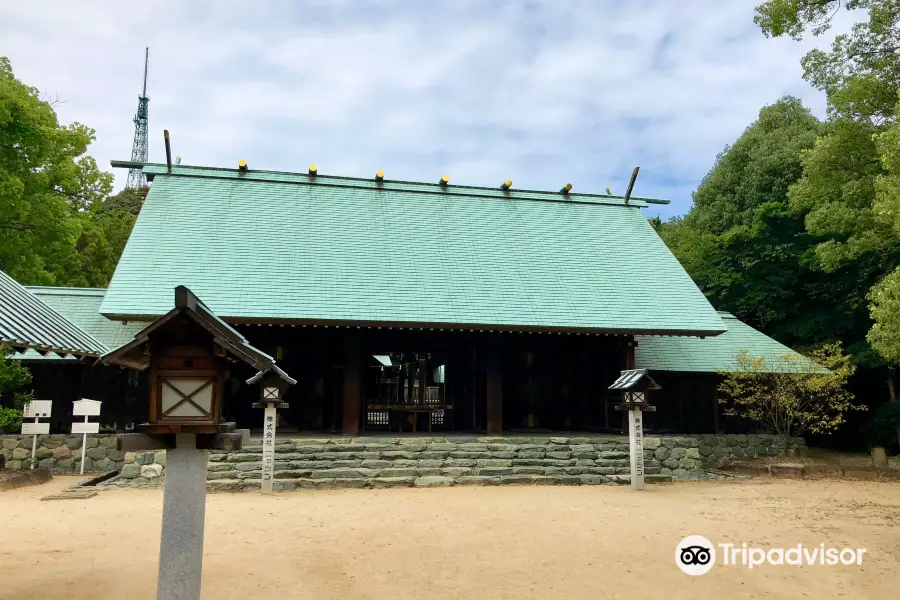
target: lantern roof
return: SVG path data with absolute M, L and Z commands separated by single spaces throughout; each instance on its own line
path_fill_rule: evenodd
M 635 369 L 631 370 L 623 370 L 620 375 L 608 389 L 613 390 L 628 391 L 657 390 L 662 388 L 648 375 L 647 369 Z
M 259 372 L 251 379 L 253 383 L 267 373 L 272 372 L 288 383 L 293 385 L 297 381 L 286 374 L 283 370 L 276 366 L 274 358 L 251 345 L 243 336 L 213 313 L 191 290 L 184 286 L 177 286 L 175 290 L 175 307 L 167 313 L 138 332 L 131 341 L 100 357 L 101 362 L 143 370 L 149 366 L 150 359 L 149 346 L 150 336 L 164 325 L 181 316 L 186 316 L 213 336 L 214 343 L 226 353 L 256 368 Z

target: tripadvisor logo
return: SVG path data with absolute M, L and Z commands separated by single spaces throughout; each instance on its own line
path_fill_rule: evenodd
M 704 536 L 692 535 L 685 538 L 675 547 L 675 563 L 684 573 L 694 576 L 707 574 L 717 562 L 722 565 L 745 567 L 751 569 L 765 565 L 812 566 L 861 565 L 867 548 L 842 548 L 826 547 L 824 543 L 811 547 L 800 544 L 787 548 L 778 547 L 766 548 L 749 546 L 748 544 L 720 543 L 716 545 Z

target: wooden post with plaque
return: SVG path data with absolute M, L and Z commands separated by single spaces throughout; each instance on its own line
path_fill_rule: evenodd
M 635 490 L 641 490 L 645 488 L 643 427 L 642 411 L 652 412 L 657 409 L 647 403 L 647 391 L 662 389 L 647 373 L 647 369 L 633 369 L 622 371 L 620 376 L 608 389 L 622 392 L 623 402 L 616 406 L 616 410 L 628 410 L 630 459 L 631 487 Z
M 252 404 L 254 408 L 264 408 L 263 441 L 263 453 L 261 483 L 261 493 L 272 493 L 274 486 L 274 452 L 277 423 L 276 411 L 280 408 L 289 408 L 289 404 L 283 402 L 282 398 L 287 386 L 285 380 L 274 374 L 270 373 L 263 377 L 252 378 L 248 382 L 260 381 L 260 402 Z
M 242 434 L 235 431 L 235 424 L 221 421 L 224 386 L 230 374 L 229 363 L 241 360 L 260 371 L 250 380 L 255 382 L 271 372 L 288 384 L 297 383 L 276 366 L 273 358 L 250 345 L 242 335 L 218 317 L 186 287 L 175 287 L 175 308 L 136 334 L 132 341 L 100 358 L 105 363 L 149 371 L 149 422 L 136 426 L 138 433 L 118 435 L 117 446 L 120 451 L 166 449 L 167 457 L 157 595 L 160 600 L 196 600 L 200 594 L 205 513 L 207 450 L 232 451 L 242 448 Z

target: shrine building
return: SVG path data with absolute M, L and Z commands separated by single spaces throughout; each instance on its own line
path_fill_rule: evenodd
M 280 411 L 279 431 L 336 433 L 436 431 L 621 431 L 620 394 L 607 389 L 624 369 L 647 368 L 662 385 L 662 407 L 646 417 L 649 430 L 709 432 L 723 430 L 715 394 L 715 373 L 727 369 L 741 349 L 770 358 L 774 366 L 790 350 L 727 314 L 716 311 L 650 225 L 642 209 L 661 200 L 574 192 L 568 185 L 555 192 L 516 189 L 509 180 L 494 188 L 453 185 L 446 176 L 433 183 L 388 180 L 381 172 L 368 179 L 319 174 L 313 166 L 305 173 L 259 171 L 242 164 L 234 169 L 152 164 L 142 165 L 151 188 L 107 290 L 33 287 L 26 289 L 112 351 L 171 308 L 173 288 L 186 285 L 208 308 L 298 380 L 289 391 L 290 408 Z M 31 350 L 22 355 L 35 374 L 35 386 L 59 390 L 64 379 L 71 393 L 98 396 L 115 405 L 108 413 L 119 429 L 144 420 L 142 374 Z M 243 363 L 234 363 L 225 385 L 224 418 L 246 428 L 259 428 L 254 391 L 238 384 L 252 375 Z M 113 161 L 113 166 L 132 167 L 133 163 Z

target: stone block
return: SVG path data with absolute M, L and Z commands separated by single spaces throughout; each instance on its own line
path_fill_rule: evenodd
M 42 446 L 38 446 L 35 451 L 35 457 L 39 460 L 49 458 L 54 458 L 54 450 L 50 448 Z
M 472 452 L 488 452 L 488 444 L 480 443 L 464 443 L 462 444 L 458 444 L 457 451 Z
M 22 448 L 14 448 L 11 456 L 12 460 L 23 460 L 30 457 L 29 451 Z
M 149 480 L 157 478 L 163 475 L 163 467 L 157 464 L 152 464 L 148 465 L 141 465 L 140 476 Z
M 99 442 L 98 438 L 94 437 L 88 437 L 86 443 L 86 448 L 90 449 L 99 447 Z
M 644 437 L 644 448 L 651 450 L 655 450 L 661 446 L 661 439 L 657 437 Z
M 160 451 L 156 453 L 156 463 L 166 467 L 167 451 Z M 115 460 L 113 457 L 116 455 L 111 452 L 108 452 L 107 456 Z
M 547 458 L 559 460 L 567 460 L 571 458 L 571 452 L 565 451 L 550 451 L 546 453 Z
M 98 445 L 102 446 L 108 449 L 115 449 L 117 446 L 117 440 L 115 435 L 106 435 L 98 438 Z
M 517 458 L 522 459 L 541 459 L 545 457 L 546 453 L 544 450 L 525 450 L 517 452 Z
M 650 483 L 671 483 L 672 479 L 671 475 L 653 474 L 645 474 L 645 482 L 649 484 Z M 630 477 L 629 482 L 630 484 Z
M 82 436 L 69 436 L 66 438 L 65 445 L 71 450 L 80 449 L 82 444 Z
M 119 476 L 124 479 L 132 479 L 140 475 L 141 465 L 134 463 L 124 464 Z
M 413 459 L 417 456 L 412 452 L 392 450 L 382 452 L 382 457 L 385 459 Z
M 513 468 L 513 475 L 544 475 L 544 468 L 539 466 L 517 466 Z
M 451 458 L 446 461 L 446 466 L 469 467 L 474 467 L 476 463 L 474 459 L 461 459 Z
M 676 448 L 676 438 L 672 437 L 660 437 L 661 446 L 671 449 Z
M 564 467 L 546 466 L 548 467 L 543 467 L 543 474 L 549 476 L 557 475 L 561 475 L 565 474 Z
M 17 448 L 19 443 L 17 439 L 2 439 L 2 445 L 3 449 L 9 450 L 13 450 Z M 80 445 L 80 439 L 79 442 Z
M 361 460 L 347 459 L 345 460 L 336 460 L 331 463 L 334 468 L 356 468 L 361 467 Z
M 414 480 L 415 487 L 446 487 L 454 484 L 454 479 L 450 477 L 434 475 L 436 476 L 429 476 L 419 477 Z
M 555 485 L 578 485 L 581 483 L 580 476 L 570 475 L 555 475 L 551 477 L 548 477 L 548 483 Z
M 629 459 L 629 453 L 621 451 L 605 451 L 600 453 L 599 458 L 602 459 Z
M 388 468 L 392 466 L 392 462 L 385 460 L 363 460 L 360 466 L 366 468 L 370 468 L 379 469 Z
M 543 461 L 544 465 L 555 466 L 574 466 L 576 461 L 575 459 L 561 460 L 563 459 L 552 459 L 548 458 Z
M 106 457 L 113 461 L 124 461 L 124 453 L 115 449 L 106 449 Z M 165 457 L 165 451 L 156 452 L 157 456 L 161 456 Z M 154 462 L 158 462 L 158 460 Z
M 74 470 L 74 459 L 70 458 L 67 459 L 57 460 L 55 466 L 55 470 L 65 472 L 69 472 Z
M 510 475 L 505 475 L 500 477 L 500 483 L 506 485 L 506 484 L 521 485 L 532 485 L 534 476 L 533 475 L 519 474 L 512 474 Z
M 590 485 L 598 485 L 607 483 L 610 481 L 609 478 L 601 475 L 593 474 L 582 474 L 579 478 L 581 484 Z
M 487 446 L 491 452 L 515 452 L 519 450 L 519 446 L 514 444 L 500 443 L 489 443 Z
M 351 489 L 349 488 L 356 489 L 370 487 L 372 479 L 348 478 L 336 478 L 333 482 L 333 488 Z
M 374 488 L 411 487 L 416 478 L 414 477 L 376 477 L 370 480 L 371 484 Z
M 446 459 L 450 455 L 450 451 L 426 451 L 417 453 L 416 458 L 424 459 L 441 460 Z
M 417 470 L 414 468 L 385 468 L 387 469 L 382 469 L 379 475 L 381 477 L 412 477 L 417 475 Z
M 573 458 L 577 459 L 583 459 L 592 460 L 598 458 L 598 453 L 595 451 L 579 451 L 571 453 Z
M 262 470 L 255 470 L 253 471 L 241 471 L 236 473 L 238 479 L 244 480 L 249 479 L 261 480 L 262 474 Z
M 475 469 L 477 475 L 491 476 L 495 476 L 512 475 L 513 471 L 512 467 L 484 467 Z
M 470 467 L 444 467 L 441 469 L 441 473 L 447 476 L 454 477 L 454 478 L 463 476 L 472 475 L 474 471 L 474 469 Z
M 461 476 L 455 480 L 456 485 L 499 485 L 501 481 L 501 477 L 483 476 Z
M 6 468 L 10 470 L 19 470 L 23 468 L 22 460 L 11 460 L 6 463 Z
M 298 486 L 296 480 L 280 480 L 273 482 L 273 491 L 279 492 L 288 491 L 295 491 Z
M 47 458 L 39 461 L 37 467 L 50 469 L 54 469 L 55 465 L 55 459 L 51 458 Z
M 207 471 L 212 472 L 223 472 L 236 470 L 234 464 L 224 463 L 207 463 Z
M 231 463 L 254 462 L 261 462 L 261 454 L 249 453 L 232 453 L 227 455 L 227 462 Z
M 418 468 L 438 468 L 444 466 L 444 461 L 437 459 L 418 460 L 415 465 Z
M 91 458 L 97 460 L 107 457 L 106 456 L 108 448 L 96 446 L 98 447 L 88 448 L 86 451 L 86 455 Z
M 566 437 L 551 437 L 549 440 L 550 444 L 563 445 L 569 444 L 570 440 Z
M 682 447 L 676 447 L 670 451 L 670 457 L 674 459 L 680 459 L 685 457 L 686 453 L 686 449 Z
M 565 474 L 570 475 L 580 475 L 589 473 L 588 468 L 584 467 L 563 467 Z
M 487 458 L 491 458 L 491 454 L 486 451 L 482 452 L 466 451 L 456 451 L 450 453 L 450 457 L 460 459 L 472 459 Z
M 417 467 L 416 472 L 418 476 L 423 477 L 428 476 L 443 475 L 442 468 L 436 467 Z
M 589 474 L 604 475 L 610 475 L 615 473 L 615 467 L 604 467 L 600 466 L 602 467 L 597 467 L 589 468 L 588 471 Z
M 524 459 L 519 458 L 515 459 L 512 459 L 512 464 L 515 466 L 543 466 L 545 460 L 537 459 Z
M 493 451 L 490 453 L 493 458 L 502 459 L 511 459 L 516 457 L 518 453 L 511 451 Z
M 257 470 L 261 470 L 262 466 L 261 461 L 251 463 L 233 463 L 231 467 L 236 470 L 244 472 Z
M 491 459 L 478 459 L 475 461 L 477 467 L 512 467 L 512 459 Z
M 330 479 L 343 478 L 359 478 L 363 476 L 358 470 L 348 469 L 323 469 L 321 470 L 313 471 L 311 475 L 312 479 L 332 478 Z
M 679 467 L 679 461 L 673 458 L 669 458 L 661 462 L 662 466 L 671 469 L 675 469 Z
M 238 478 L 238 473 L 234 471 L 224 472 L 211 472 L 207 471 L 207 480 L 224 480 L 228 479 L 237 480 Z
M 229 479 L 221 479 L 219 480 L 215 480 L 207 481 L 207 491 L 212 492 L 238 492 L 242 491 L 242 482 Z
M 714 455 L 714 449 L 712 446 L 702 443 L 698 447 L 698 451 L 700 455 L 704 457 Z
M 89 457 L 85 457 L 84 466 L 84 472 L 92 472 L 96 470 L 102 471 L 106 471 L 111 462 L 105 458 L 95 462 Z M 75 468 L 80 471 L 81 464 L 80 457 L 75 460 Z M 99 464 L 104 463 L 106 464 Z

